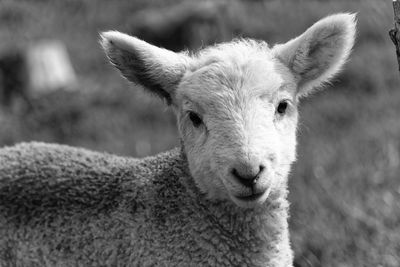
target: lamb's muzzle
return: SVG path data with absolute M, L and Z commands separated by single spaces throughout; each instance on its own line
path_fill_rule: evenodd
M 253 205 L 262 204 L 268 196 L 271 188 L 271 179 L 267 176 L 270 175 L 266 169 L 265 165 L 254 164 L 251 162 L 245 162 L 248 164 L 243 164 L 243 162 L 238 162 L 241 164 L 236 164 L 234 168 L 232 168 L 230 172 L 232 176 L 233 183 L 239 184 L 242 188 L 236 192 L 231 192 L 231 198 L 233 198 L 233 201 L 239 203 L 240 206 L 244 205 L 245 206 Z M 238 168 L 240 171 L 239 173 Z
M 242 184 L 243 186 L 251 188 L 254 187 L 262 174 L 263 170 L 265 169 L 265 165 L 260 165 L 252 168 L 251 169 L 252 166 L 249 167 L 245 167 L 245 171 L 244 173 L 242 169 L 240 172 L 235 168 L 233 168 L 231 172 L 238 182 Z

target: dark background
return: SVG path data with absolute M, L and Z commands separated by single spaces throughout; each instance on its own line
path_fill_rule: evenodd
M 391 1 L 364 0 L 354 1 L 294 1 L 252 1 L 208 2 L 199 11 L 177 21 L 168 12 L 183 14 L 175 4 L 186 5 L 191 1 L 131 0 L 69 0 L 61 1 L 39 0 L 0 0 L 0 50 L 2 54 L 16 47 L 23 50 L 34 42 L 45 39 L 58 39 L 65 43 L 80 83 L 75 91 L 59 91 L 34 96 L 30 99 L 33 108 L 27 109 L 24 101 L 18 98 L 8 107 L 0 107 L 0 146 L 11 145 L 19 142 L 32 140 L 61 143 L 124 155 L 141 157 L 170 149 L 178 144 L 175 118 L 162 102 L 145 94 L 142 89 L 128 84 L 108 63 L 98 43 L 99 31 L 113 29 L 138 35 L 146 39 L 175 50 L 186 47 L 191 49 L 216 41 L 227 40 L 234 36 L 240 36 L 264 39 L 270 43 L 283 42 L 301 33 L 314 22 L 326 15 L 342 11 L 358 13 L 358 37 L 351 59 L 343 72 L 324 90 L 303 101 L 300 110 L 298 158 L 290 177 L 291 237 L 296 256 L 296 266 L 400 266 L 400 87 L 400 80 L 394 50 L 387 33 L 394 23 Z M 157 32 L 161 26 L 166 28 Z

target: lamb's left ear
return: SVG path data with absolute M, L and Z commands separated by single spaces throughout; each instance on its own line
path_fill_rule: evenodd
M 328 81 L 339 71 L 348 58 L 354 43 L 356 28 L 355 14 L 336 14 L 325 18 L 317 22 L 298 37 L 284 44 L 280 44 L 273 47 L 273 53 L 291 70 L 295 77 L 298 84 L 298 96 L 305 95 L 315 88 Z
M 122 75 L 130 81 L 140 85 L 164 99 L 170 104 L 172 103 L 175 88 L 176 88 L 185 72 L 189 57 L 183 54 L 177 53 L 161 48 L 152 45 L 137 38 L 115 31 L 111 31 L 101 33 L 101 43 L 110 61 L 121 71 Z

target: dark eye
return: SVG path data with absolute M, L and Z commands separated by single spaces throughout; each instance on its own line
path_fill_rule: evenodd
M 288 102 L 285 100 L 283 101 L 282 101 L 278 104 L 278 108 L 277 106 L 276 112 L 282 115 L 285 114 L 286 111 L 288 106 Z
M 189 114 L 189 118 L 193 124 L 196 128 L 200 126 L 202 123 L 202 121 L 200 117 L 194 112 L 190 111 Z

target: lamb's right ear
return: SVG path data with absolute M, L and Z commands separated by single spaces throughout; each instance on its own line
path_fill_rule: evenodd
M 110 31 L 101 33 L 101 43 L 110 61 L 121 71 L 122 75 L 130 81 L 139 84 L 167 101 L 168 105 L 172 103 L 174 91 L 185 72 L 189 60 L 188 56 L 157 47 L 131 36 L 115 31 Z

